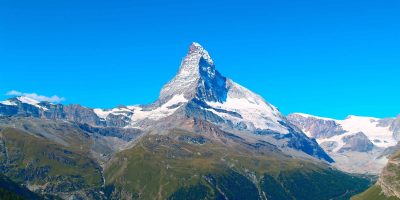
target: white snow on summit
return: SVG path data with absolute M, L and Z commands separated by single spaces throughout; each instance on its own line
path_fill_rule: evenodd
M 251 131 L 265 130 L 285 134 L 290 131 L 280 122 L 286 122 L 285 117 L 273 106 L 268 103 L 260 96 L 221 75 L 215 68 L 214 63 L 209 54 L 200 44 L 193 42 L 189 48 L 189 52 L 183 59 L 178 72 L 175 77 L 162 88 L 159 98 L 155 105 L 160 104 L 162 105 L 154 107 L 131 106 L 127 107 L 133 111 L 131 118 L 131 126 L 144 119 L 159 120 L 174 113 L 181 105 L 195 99 L 208 105 L 210 107 L 198 105 L 198 109 L 206 110 L 222 118 L 227 122 L 231 122 L 238 127 L 244 128 Z M 105 116 L 107 113 L 96 111 L 101 115 Z
M 181 107 L 186 105 L 189 101 L 196 100 L 192 102 L 201 101 L 200 104 L 195 103 L 195 108 L 190 107 L 186 109 L 201 109 L 206 110 L 222 118 L 224 122 L 220 123 L 232 124 L 236 127 L 250 131 L 269 131 L 284 134 L 290 133 L 288 129 L 283 123 L 286 123 L 286 118 L 279 112 L 277 108 L 267 102 L 260 96 L 242 86 L 223 76 L 215 69 L 215 65 L 208 52 L 199 44 L 194 42 L 189 48 L 189 53 L 185 56 L 175 77 L 164 86 L 160 92 L 160 96 L 154 104 L 147 106 L 127 106 L 127 112 L 121 111 L 120 108 L 108 110 L 98 109 L 94 109 L 94 112 L 102 119 L 106 120 L 110 114 L 117 115 L 124 115 L 130 118 L 130 123 L 127 127 L 134 127 L 141 126 L 143 120 L 160 120 L 175 113 Z M 211 116 L 205 120 L 213 120 Z M 220 122 L 213 121 L 211 122 L 219 124 Z
M 208 52 L 199 44 L 194 42 L 189 48 L 189 52 L 186 57 L 182 60 L 180 68 L 176 76 L 162 88 L 159 99 L 164 100 L 169 98 L 177 94 L 184 94 L 185 92 L 192 91 L 197 87 L 197 83 L 200 77 L 199 67 L 201 58 L 203 58 L 209 65 L 213 65 L 213 62 Z
M 23 103 L 29 104 L 31 105 L 35 105 L 40 103 L 40 102 L 34 99 L 28 97 L 22 96 L 16 98 Z

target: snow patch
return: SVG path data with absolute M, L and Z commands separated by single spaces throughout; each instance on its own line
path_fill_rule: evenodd
M 154 109 L 150 110 L 145 110 L 141 107 L 137 106 L 132 106 L 128 107 L 134 110 L 131 118 L 132 122 L 136 122 L 145 119 L 159 120 L 160 119 L 168 116 L 174 113 L 180 106 L 176 106 L 176 105 L 185 103 L 188 101 L 184 96 L 183 94 L 179 94 L 181 95 L 176 95 L 172 97 L 172 98 L 162 105 Z
M 45 111 L 48 110 L 48 109 L 42 106 L 38 105 L 40 102 L 34 99 L 24 96 L 17 97 L 18 100 L 22 103 L 23 103 L 35 106 L 35 107 L 45 110 Z
M 339 123 L 345 131 L 349 132 L 350 133 L 354 133 L 363 132 L 375 146 L 380 147 L 386 148 L 392 146 L 396 146 L 397 142 L 393 137 L 393 132 L 391 131 L 389 125 L 388 127 L 384 127 L 378 126 L 379 122 L 379 118 L 368 117 L 350 116 L 344 120 L 340 121 L 339 122 Z M 379 140 L 382 142 L 377 142 L 377 140 Z
M 23 103 L 24 103 L 32 105 L 36 105 L 40 103 L 40 102 L 36 100 L 25 96 L 20 96 L 22 97 L 17 97 L 17 99 Z
M 98 117 L 102 119 L 106 120 L 107 118 L 110 114 L 115 115 L 122 115 L 128 117 L 130 112 L 131 114 L 132 112 L 132 110 L 127 108 L 115 108 L 108 110 L 107 110 L 96 108 L 97 109 L 93 109 L 93 110 Z
M 4 100 L 6 101 L 1 101 L 0 104 L 1 104 L 9 106 L 16 106 L 17 104 L 16 103 L 9 100 Z
M 98 117 L 102 119 L 106 119 L 107 117 L 111 112 L 106 110 L 95 108 L 97 109 L 93 109 L 93 110 Z
M 342 120 L 338 120 L 329 118 L 319 117 L 307 114 L 299 113 L 294 113 L 294 114 L 302 116 L 306 118 L 314 118 L 323 120 L 328 121 L 334 121 L 341 126 L 346 133 L 340 135 L 336 135 L 329 138 L 317 139 L 317 143 L 321 144 L 324 142 L 337 142 L 338 146 L 332 152 L 336 152 L 342 148 L 346 144 L 342 141 L 344 137 L 353 135 L 360 132 L 364 133 L 367 137 L 376 147 L 386 148 L 397 145 L 397 141 L 393 138 L 393 133 L 390 129 L 390 126 L 384 127 L 378 126 L 381 119 L 372 117 L 357 116 L 351 115 L 346 118 L 347 119 Z M 306 135 L 309 135 L 309 133 L 305 132 Z
M 202 58 L 210 65 L 213 66 L 213 61 L 210 56 L 208 52 L 199 44 L 194 42 L 190 47 L 189 52 L 186 57 L 182 60 L 179 71 L 175 77 L 162 88 L 159 99 L 163 101 L 170 98 L 171 96 L 180 94 L 184 94 L 189 91 L 193 91 L 197 86 L 198 81 L 200 78 L 200 62 Z M 211 73 L 211 68 L 209 68 L 209 73 Z
M 253 93 L 247 89 L 229 80 L 231 85 L 225 102 L 222 103 L 218 102 L 212 102 L 210 101 L 206 102 L 208 105 L 216 109 L 207 109 L 225 119 L 228 119 L 235 123 L 243 122 L 249 125 L 249 124 L 253 125 L 255 129 L 269 130 L 273 130 L 277 132 L 286 134 L 288 131 L 285 127 L 279 124 L 279 121 L 284 121 L 281 116 L 278 110 L 273 106 L 269 104 L 261 97 Z M 227 111 L 235 112 L 241 115 L 242 118 L 238 117 L 222 112 L 218 112 L 217 109 L 221 109 Z

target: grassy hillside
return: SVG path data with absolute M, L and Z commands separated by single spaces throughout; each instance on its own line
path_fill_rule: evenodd
M 62 198 L 93 199 L 169 199 L 173 200 L 186 199 L 284 199 L 314 200 L 333 199 L 345 199 L 366 189 L 370 183 L 367 179 L 350 175 L 331 169 L 328 165 L 311 160 L 296 159 L 283 153 L 275 146 L 265 142 L 255 143 L 247 143 L 238 137 L 211 129 L 202 134 L 197 134 L 180 130 L 174 130 L 164 135 L 152 134 L 144 136 L 131 148 L 118 153 L 107 165 L 105 170 L 106 186 L 104 190 L 101 167 L 91 156 L 93 150 L 91 137 L 67 124 L 41 124 L 39 128 L 35 122 L 28 126 L 23 124 L 24 130 L 13 128 L 0 128 L 0 171 L 16 182 L 25 184 L 32 190 L 45 195 L 54 194 Z
M 231 142 L 221 142 L 210 138 L 206 135 L 195 134 L 183 131 L 175 130 L 167 135 L 151 135 L 143 137 L 133 148 L 121 152 L 111 161 L 106 170 L 107 189 L 107 196 L 116 199 L 210 199 L 297 199 L 317 200 L 328 199 L 347 199 L 351 196 L 364 190 L 369 186 L 370 182 L 365 179 L 348 175 L 330 168 L 324 164 L 317 164 L 313 162 L 300 160 L 285 156 L 275 148 L 266 146 L 261 148 L 255 147 L 250 148 L 242 144 Z
M 64 146 L 60 144 L 52 142 L 48 140 L 35 135 L 35 136 L 21 130 L 12 128 L 5 128 L 1 130 L 1 152 L 0 156 L 1 168 L 1 172 L 17 182 L 24 183 L 32 190 L 45 194 L 69 195 L 82 193 L 83 196 L 94 195 L 100 191 L 102 183 L 102 176 L 100 167 L 89 155 L 87 151 L 79 146 Z
M 382 189 L 378 184 L 375 184 L 366 191 L 358 195 L 353 197 L 352 200 L 400 200 L 399 198 L 393 197 L 388 197 L 383 194 Z

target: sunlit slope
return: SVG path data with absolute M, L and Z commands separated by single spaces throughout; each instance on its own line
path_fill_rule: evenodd
M 206 134 L 196 134 L 180 130 L 173 130 L 169 134 L 163 135 L 151 134 L 140 139 L 134 147 L 117 154 L 106 169 L 107 195 L 114 199 L 232 199 L 319 199 L 347 199 L 351 196 L 363 190 L 369 186 L 369 180 L 353 176 L 331 169 L 323 163 L 302 160 L 287 156 L 272 146 L 265 144 L 247 146 L 238 142 L 233 142 L 229 139 L 223 138 L 219 140 L 212 139 Z
M 30 134 L 21 130 L 12 128 L 3 128 L 1 131 L 1 172 L 15 181 L 26 184 L 32 190 L 44 194 L 55 194 L 61 196 L 82 193 L 83 196 L 90 194 L 96 195 L 102 187 L 102 181 L 101 168 L 89 155 L 85 148 L 80 145 L 72 146 L 66 146 L 50 141 L 39 136 Z

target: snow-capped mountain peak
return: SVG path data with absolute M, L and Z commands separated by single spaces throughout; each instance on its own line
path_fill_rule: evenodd
M 1 101 L 0 104 L 2 104 L 8 106 L 16 106 L 18 105 L 14 102 L 10 100 L 3 100 L 5 101 Z
M 34 99 L 24 96 L 20 96 L 16 98 L 23 103 L 29 104 L 32 105 L 36 105 L 40 103 L 40 102 Z
M 290 124 L 287 120 L 279 111 L 260 96 L 220 74 L 216 69 L 214 62 L 206 49 L 197 43 L 191 43 L 187 54 L 183 59 L 176 76 L 163 87 L 158 98 L 153 104 L 147 105 L 126 106 L 110 109 L 92 109 L 83 107 L 79 105 L 52 105 L 45 102 L 38 102 L 27 99 L 21 99 L 23 106 L 13 106 L 0 104 L 0 115 L 11 116 L 18 115 L 67 120 L 98 126 L 133 128 L 158 133 L 169 129 L 196 126 L 195 130 L 204 129 L 203 125 L 210 126 L 210 130 L 219 130 L 247 144 L 256 143 L 268 144 L 285 150 L 289 154 L 297 154 L 301 152 L 330 162 L 334 162 L 318 145 L 315 141 L 308 138 L 297 128 Z M 43 106 L 42 110 L 37 108 Z
M 47 110 L 47 108 L 40 105 L 41 102 L 35 99 L 25 96 L 18 96 L 0 102 L 0 104 L 6 105 L 9 106 L 18 106 L 18 104 L 28 104 L 28 105 L 36 107 L 43 110 Z M 47 103 L 49 103 L 48 101 Z
M 287 128 L 281 122 L 285 121 L 284 117 L 280 113 L 275 107 L 266 102 L 263 98 L 231 80 L 223 76 L 217 71 L 213 61 L 210 56 L 207 50 L 199 44 L 194 42 L 190 45 L 188 53 L 184 58 L 177 74 L 172 80 L 165 85 L 161 91 L 157 105 L 163 105 L 176 96 L 183 94 L 188 101 L 194 100 L 203 113 L 198 117 L 211 116 L 206 119 L 211 120 L 224 121 L 234 127 L 239 127 L 249 130 L 265 130 L 283 133 L 288 133 Z
M 182 61 L 178 72 L 174 78 L 164 86 L 160 93 L 159 102 L 161 104 L 166 102 L 174 96 L 182 94 L 186 97 L 184 98 L 190 99 L 196 96 L 204 96 L 201 98 L 204 98 L 218 101 L 220 99 L 219 94 L 223 93 L 223 91 L 219 91 L 225 86 L 225 77 L 221 76 L 218 71 L 216 71 L 214 63 L 209 54 L 200 44 L 194 42 L 190 46 L 187 54 Z
M 202 58 L 210 64 L 213 65 L 214 63 L 209 54 L 208 51 L 203 48 L 204 47 L 199 44 L 200 43 L 194 42 L 190 45 L 189 49 L 189 53 L 188 56 L 199 55 L 201 55 Z

